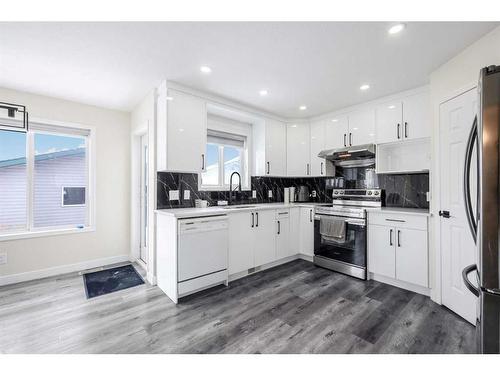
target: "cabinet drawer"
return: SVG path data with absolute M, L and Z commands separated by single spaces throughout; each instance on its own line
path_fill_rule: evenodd
M 421 230 L 427 230 L 427 217 L 423 216 L 410 215 L 390 213 L 369 213 L 368 222 L 371 226 L 373 224 L 375 225 L 392 226 L 400 228 L 407 228 Z
M 288 218 L 290 214 L 290 213 L 289 209 L 280 209 L 276 210 L 276 219 L 281 219 Z

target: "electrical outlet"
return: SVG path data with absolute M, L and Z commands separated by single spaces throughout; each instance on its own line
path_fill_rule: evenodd
M 190 190 L 184 190 L 184 200 L 189 200 L 190 198 Z
M 179 200 L 179 190 L 170 190 L 169 193 L 169 200 Z
M 257 197 L 256 190 L 252 190 L 252 198 L 256 199 Z
M 273 191 L 272 190 L 268 190 L 268 198 L 272 198 L 273 196 Z
M 0 253 L 0 265 L 5 264 L 7 264 L 7 254 L 5 253 Z
M 426 192 L 426 201 L 429 202 L 430 202 L 430 192 Z
M 316 190 L 313 190 L 312 193 L 312 197 L 315 198 L 316 198 L 317 194 Z

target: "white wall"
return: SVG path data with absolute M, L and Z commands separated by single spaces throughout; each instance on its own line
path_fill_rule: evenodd
M 131 161 L 130 165 L 131 175 L 131 192 L 130 197 L 131 211 L 130 222 L 131 227 L 130 236 L 131 254 L 133 258 L 139 258 L 140 236 L 140 158 L 139 152 L 141 135 L 148 133 L 149 162 L 149 185 L 148 204 L 149 210 L 148 215 L 149 229 L 148 258 L 146 262 L 147 278 L 150 283 L 155 284 L 154 276 L 156 268 L 155 243 L 156 239 L 155 230 L 155 218 L 154 209 L 156 209 L 156 98 L 156 90 L 152 90 L 134 109 L 131 114 Z
M 439 179 L 438 140 L 439 134 L 439 107 L 441 103 L 473 87 L 477 84 L 480 69 L 489 65 L 500 65 L 500 27 L 498 27 L 480 39 L 433 72 L 430 77 L 431 102 L 433 107 L 433 172 L 431 176 L 431 187 L 432 191 L 431 210 L 433 217 L 431 218 L 430 261 L 431 284 L 433 288 L 431 296 L 437 302 L 441 302 L 441 287 L 440 283 L 441 275 L 441 255 L 439 247 L 439 218 L 437 214 L 440 208 L 439 197 Z
M 130 249 L 130 113 L 110 110 L 53 98 L 0 88 L 0 100 L 26 105 L 32 118 L 90 125 L 96 128 L 96 133 L 96 231 L 90 232 L 5 241 L 0 242 L 0 253 L 7 253 L 8 263 L 0 266 L 0 284 L 13 280 L 17 280 L 74 270 L 86 266 L 96 266 L 129 258 Z

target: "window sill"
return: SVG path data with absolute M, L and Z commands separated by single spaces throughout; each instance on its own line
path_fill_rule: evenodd
M 5 234 L 0 234 L 0 242 L 5 241 L 9 241 L 25 239 L 41 237 L 55 236 L 60 235 L 74 234 L 79 233 L 91 232 L 95 231 L 95 227 L 87 227 L 83 228 L 69 228 L 63 229 L 45 230 L 26 232 L 11 233 Z

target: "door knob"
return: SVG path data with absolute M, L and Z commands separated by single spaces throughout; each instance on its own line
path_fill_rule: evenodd
M 446 211 L 439 211 L 439 216 L 442 216 L 444 218 L 450 218 L 450 212 L 445 210 Z

